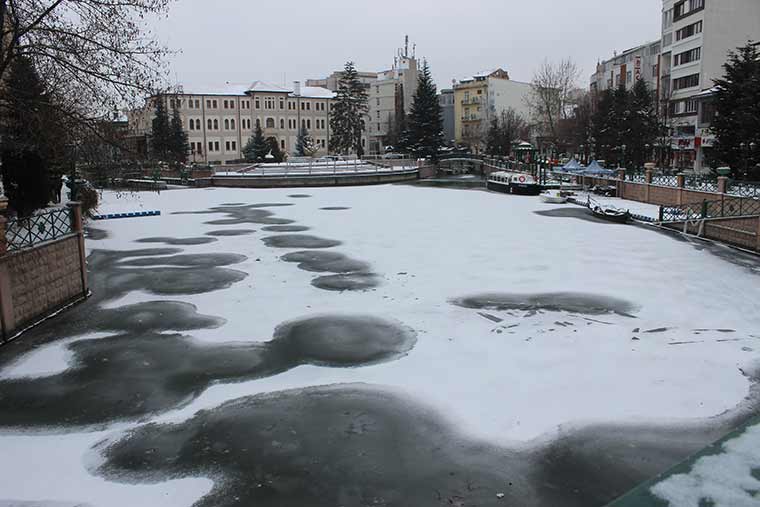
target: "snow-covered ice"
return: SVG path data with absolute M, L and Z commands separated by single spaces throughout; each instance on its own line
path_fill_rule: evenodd
M 200 411 L 242 396 L 304 387 L 359 383 L 381 386 L 429 405 L 466 436 L 500 445 L 527 447 L 557 437 L 560 427 L 593 423 L 689 422 L 731 411 L 749 394 L 750 381 L 741 371 L 760 358 L 760 315 L 756 310 L 760 283 L 745 267 L 661 233 L 630 226 L 602 225 L 573 218 L 539 216 L 533 212 L 552 208 L 538 200 L 485 192 L 391 185 L 368 187 L 295 189 L 188 189 L 136 194 L 104 192 L 100 213 L 160 209 L 159 217 L 92 222 L 92 226 L 109 234 L 104 240 L 87 240 L 88 251 L 178 247 L 135 242 L 148 237 L 195 238 L 220 229 L 257 229 L 253 234 L 219 238 L 216 242 L 181 247 L 182 254 L 239 253 L 248 258 L 230 267 L 248 274 L 246 279 L 220 291 L 178 297 L 135 291 L 103 303 L 108 307 L 151 301 L 182 301 L 195 305 L 200 313 L 226 319 L 222 327 L 191 331 L 202 343 L 267 342 L 278 325 L 298 318 L 326 314 L 370 314 L 399 321 L 417 331 L 417 344 L 406 357 L 378 365 L 341 369 L 302 365 L 266 378 L 235 383 L 217 382 L 186 405 L 149 419 L 161 422 L 182 422 Z M 163 496 L 173 485 L 126 486 L 90 476 L 81 460 L 93 444 L 132 425 L 121 423 L 105 432 L 53 435 L 0 434 L 0 498 L 19 500 L 57 500 L 103 505 L 188 505 L 210 488 L 207 479 L 182 479 L 182 495 Z M 305 234 L 343 242 L 332 250 L 369 264 L 381 283 L 375 290 L 327 292 L 310 284 L 317 275 L 279 258 L 295 249 L 267 247 L 261 239 L 275 234 L 260 224 L 218 225 L 204 223 L 229 218 L 226 214 L 171 214 L 184 211 L 201 211 L 229 203 L 289 203 L 293 206 L 266 208 L 276 216 L 310 228 Z M 551 308 L 479 309 L 453 305 L 454 299 L 488 293 L 526 295 L 577 293 L 629 301 L 634 311 L 587 313 Z M 64 336 L 0 371 L 0 379 L 41 376 L 71 365 L 64 347 L 77 337 Z M 52 476 L 43 496 L 30 482 L 30 477 Z M 309 194 L 311 198 L 291 198 L 294 193 Z

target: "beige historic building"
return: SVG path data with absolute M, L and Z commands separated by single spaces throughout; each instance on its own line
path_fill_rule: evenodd
M 302 86 L 297 81 L 292 88 L 256 81 L 250 86 L 230 84 L 215 90 L 182 91 L 175 94 L 162 96 L 169 111 L 177 106 L 190 144 L 189 161 L 212 163 L 229 163 L 243 158 L 242 150 L 253 134 L 257 124 L 261 125 L 265 137 L 275 137 L 283 151 L 293 156 L 300 127 L 305 128 L 314 140 L 319 149 L 318 156 L 327 155 L 330 137 L 329 118 L 335 93 L 323 87 Z M 143 108 L 129 114 L 130 130 L 134 135 L 150 135 L 156 97 L 150 97 Z M 368 140 L 363 139 L 365 147 Z

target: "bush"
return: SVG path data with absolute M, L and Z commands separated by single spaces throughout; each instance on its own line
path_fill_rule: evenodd
M 89 185 L 84 185 L 78 190 L 79 196 L 79 200 L 81 203 L 83 217 L 92 218 L 96 213 L 99 202 L 99 195 L 96 189 Z

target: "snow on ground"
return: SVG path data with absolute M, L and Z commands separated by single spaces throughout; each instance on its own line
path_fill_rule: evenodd
M 231 267 L 250 275 L 229 289 L 192 296 L 172 297 L 133 292 L 118 300 L 119 304 L 178 299 L 196 305 L 201 313 L 227 319 L 221 328 L 192 331 L 192 335 L 203 342 L 269 341 L 276 326 L 299 317 L 322 314 L 371 314 L 400 321 L 418 331 L 418 343 L 405 359 L 352 370 L 303 365 L 269 378 L 235 384 L 216 383 L 189 404 L 152 420 L 183 421 L 198 411 L 241 396 L 300 387 L 359 382 L 389 387 L 435 408 L 467 435 L 493 443 L 528 446 L 557 435 L 559 426 L 596 422 L 687 421 L 714 416 L 737 406 L 748 393 L 749 382 L 739 369 L 760 358 L 760 316 L 755 309 L 760 292 L 759 280 L 740 267 L 670 237 L 641 228 L 538 215 L 533 212 L 555 208 L 538 200 L 485 192 L 391 185 L 363 187 L 306 189 L 188 189 L 136 194 L 104 192 L 101 213 L 160 209 L 162 216 L 93 222 L 91 226 L 109 232 L 105 240 L 87 240 L 87 249 L 123 250 L 165 246 L 134 242 L 141 238 L 167 236 L 187 239 L 223 229 L 258 229 L 254 235 L 221 238 L 215 243 L 181 247 L 185 253 L 238 253 L 248 259 Z M 110 432 L 43 436 L 0 435 L 0 497 L 36 501 L 35 477 L 51 477 L 50 498 L 106 505 L 154 505 L 165 491 L 181 492 L 160 505 L 188 505 L 210 487 L 207 480 L 189 480 L 146 486 L 119 486 L 88 475 L 80 461 L 91 445 Z M 203 222 L 227 218 L 225 214 L 171 214 L 178 211 L 200 211 L 226 203 L 294 203 L 289 207 L 269 208 L 275 215 L 311 228 L 306 234 L 344 242 L 334 250 L 370 264 L 383 281 L 377 289 L 365 292 L 327 292 L 310 285 L 316 275 L 278 258 L 294 249 L 269 248 L 260 239 L 277 233 L 263 231 L 263 225 L 210 225 Z M 450 304 L 453 298 L 495 292 L 526 294 L 579 292 L 628 300 L 641 309 L 634 315 L 585 315 L 556 311 L 530 312 L 468 309 Z M 0 372 L 0 378 L 51 374 L 66 366 L 67 355 L 54 343 Z M 290 198 L 291 194 L 310 194 L 311 198 Z
M 760 449 L 760 424 L 749 428 L 741 435 L 723 444 L 718 454 L 702 457 L 693 465 L 689 473 L 674 475 L 655 485 L 652 489 L 653 493 L 673 507 L 690 507 L 709 504 L 715 507 L 750 507 L 758 505 L 758 493 L 760 486 L 758 449 Z

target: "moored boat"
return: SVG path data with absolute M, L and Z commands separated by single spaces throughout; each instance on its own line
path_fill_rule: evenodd
M 519 195 L 539 195 L 541 192 L 541 187 L 533 176 L 529 174 L 502 171 L 491 173 L 488 178 L 487 189 L 495 191 Z
M 546 203 L 553 204 L 565 204 L 567 201 L 567 197 L 559 190 L 549 190 L 544 192 L 540 196 L 541 200 Z
M 631 217 L 630 212 L 613 206 L 601 204 L 589 198 L 587 202 L 587 206 L 591 213 L 596 217 L 611 222 L 623 224 L 627 223 Z

